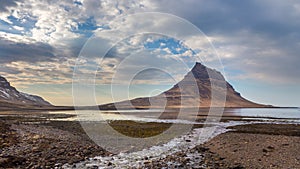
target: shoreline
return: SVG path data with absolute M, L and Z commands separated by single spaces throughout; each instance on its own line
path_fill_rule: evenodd
M 41 107 L 37 107 L 35 106 L 26 108 L 26 107 L 17 108 L 13 107 L 0 107 L 0 111 L 47 111 L 65 111 L 84 110 L 94 110 L 105 111 L 109 111 L 122 110 L 120 111 L 126 110 L 130 110 L 133 108 L 119 108 L 117 109 L 109 107 L 100 107 L 103 105 L 99 105 L 95 106 L 82 106 L 78 107 L 70 106 L 59 106 Z M 231 109 L 254 109 L 258 108 L 265 109 L 291 109 L 300 109 L 300 107 L 283 107 L 277 106 L 267 105 L 266 106 L 262 106 L 242 107 L 229 107 L 231 106 L 225 107 L 199 107 L 198 106 L 199 110 L 214 108 Z M 174 107 L 170 107 L 164 110 L 171 111 L 177 111 L 181 108 Z M 135 109 L 140 110 L 147 110 L 150 108 L 148 107 L 135 107 Z M 187 110 L 190 109 L 195 109 L 195 107 L 185 107 L 187 108 L 182 108 Z M 153 108 L 156 109 L 160 109 L 159 107 L 157 108 Z
M 279 166 L 285 168 L 294 166 L 299 164 L 300 153 L 294 152 L 292 148 L 300 147 L 300 125 L 292 124 L 263 124 L 261 121 L 260 124 L 248 124 L 239 126 L 229 127 L 231 131 L 218 135 L 212 139 L 205 143 L 183 152 L 178 152 L 156 160 L 149 158 L 143 160 L 140 166 L 147 167 L 162 167 L 172 165 L 184 168 L 197 166 L 201 168 L 204 166 L 214 168 L 232 168 L 236 167 L 245 168 L 259 168 L 254 161 L 263 161 L 259 164 L 269 168 L 272 163 L 273 167 Z M 36 168 L 39 166 L 46 168 L 60 167 L 69 163 L 70 167 L 83 160 L 88 160 L 97 156 L 109 157 L 113 155 L 92 142 L 85 133 L 78 122 L 74 121 L 57 121 L 53 120 L 48 123 L 34 124 L 28 124 L 24 123 L 24 117 L 17 117 L 10 119 L 5 119 L 5 117 L 0 117 L 1 133 L 1 141 L 0 168 L 10 167 L 14 168 L 26 166 L 30 168 Z M 132 124 L 116 121 L 115 125 L 119 128 L 128 128 L 132 131 L 136 130 Z M 280 160 L 275 156 L 281 154 L 286 154 L 286 163 L 278 164 L 274 162 Z M 238 158 L 245 154 L 249 154 L 248 160 L 253 159 L 248 162 L 244 159 Z M 259 143 L 253 144 L 246 144 L 245 139 L 252 140 Z M 168 123 L 162 125 L 161 129 L 168 127 Z M 255 152 L 254 154 L 259 154 L 260 159 L 250 153 Z M 265 140 L 269 140 L 268 145 L 264 145 Z M 115 165 L 112 163 L 107 163 L 108 167 Z M 144 136 L 150 135 L 146 132 Z M 196 128 L 202 127 L 199 124 Z M 280 143 L 275 143 L 280 139 Z M 229 152 L 235 152 L 229 155 Z

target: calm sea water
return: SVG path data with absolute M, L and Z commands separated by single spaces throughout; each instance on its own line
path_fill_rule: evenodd
M 298 108 L 241 108 L 237 109 L 227 109 L 223 112 L 226 113 L 233 113 L 234 115 L 243 116 L 263 117 L 278 118 L 300 118 L 300 109 Z
M 155 111 L 151 110 L 135 110 L 113 111 L 105 111 L 83 110 L 78 111 L 62 111 L 56 112 L 58 111 L 48 112 L 51 114 L 75 114 L 76 116 L 71 118 L 63 119 L 61 120 L 73 120 L 94 121 L 117 120 L 130 120 L 150 122 L 160 122 L 183 123 L 188 123 L 190 122 L 188 118 L 183 120 L 175 119 L 158 119 L 160 114 L 160 110 Z M 236 108 L 234 109 L 225 109 L 223 115 L 226 116 L 234 116 L 238 117 L 240 116 L 244 119 L 251 120 L 256 121 L 254 120 L 273 121 L 280 121 L 295 122 L 300 123 L 300 108 Z

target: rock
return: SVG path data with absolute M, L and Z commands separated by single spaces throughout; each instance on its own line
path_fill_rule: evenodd
M 40 139 L 42 137 L 39 135 L 35 135 L 31 138 L 34 139 Z
M 106 165 L 108 166 L 112 166 L 113 163 L 110 162 Z
M 1 158 L 0 156 L 0 165 L 7 163 L 8 163 L 9 159 L 7 158 Z
M 38 152 L 39 151 L 39 147 L 36 146 L 32 148 L 33 153 L 34 152 Z
M 144 161 L 144 164 L 147 165 L 151 163 L 151 161 Z
M 192 166 L 192 169 L 201 169 L 202 167 L 198 165 L 194 165 L 196 166 Z

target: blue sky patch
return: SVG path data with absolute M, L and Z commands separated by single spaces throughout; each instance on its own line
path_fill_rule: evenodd
M 171 52 L 173 54 L 181 54 L 185 52 L 189 49 L 182 44 L 183 43 L 179 41 L 174 39 L 175 38 L 160 38 L 162 39 L 155 40 L 152 42 L 148 42 L 144 44 L 144 47 L 149 50 L 159 49 L 163 49 L 168 48 Z

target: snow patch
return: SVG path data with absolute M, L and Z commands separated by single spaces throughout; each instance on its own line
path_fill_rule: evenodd
M 6 98 L 10 98 L 11 96 L 7 93 L 8 92 L 2 89 L 0 89 L 0 92 L 3 94 L 1 96 Z

